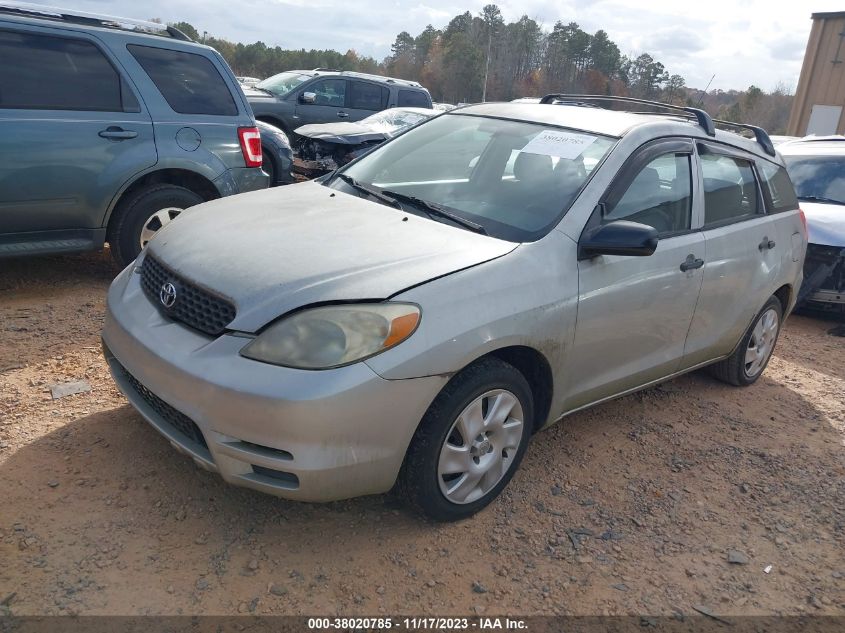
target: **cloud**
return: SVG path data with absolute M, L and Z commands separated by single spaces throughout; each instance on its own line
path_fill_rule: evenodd
M 536 0 L 502 0 L 497 2 L 506 20 L 513 21 L 526 14 L 550 29 L 556 21 L 576 22 L 589 33 L 603 28 L 625 54 L 636 55 L 647 51 L 661 61 L 669 72 L 682 74 L 690 86 L 703 87 L 715 72 L 714 88 L 741 88 L 753 83 L 767 89 L 780 82 L 795 86 L 811 23 L 810 12 L 841 10 L 841 0 L 807 0 L 801 3 L 782 0 L 710 0 L 706 2 L 680 3 L 676 0 Z M 45 4 L 144 19 L 157 17 L 167 22 L 186 21 L 209 34 L 241 42 L 263 41 L 269 46 L 312 49 L 333 48 L 343 52 L 350 48 L 378 59 L 385 58 L 396 35 L 403 30 L 416 36 L 429 23 L 440 29 L 455 15 L 468 11 L 477 15 L 483 6 L 494 0 L 371 0 L 366 4 L 335 0 L 144 0 L 29 0 Z

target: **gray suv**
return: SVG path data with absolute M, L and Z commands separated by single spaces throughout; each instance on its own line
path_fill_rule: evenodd
M 267 187 L 269 180 L 262 170 L 261 140 L 251 110 L 229 67 L 216 50 L 192 42 L 178 30 L 163 25 L 89 14 L 71 13 L 32 5 L 0 5 L 0 67 L 0 257 L 100 249 L 107 240 L 118 263 L 131 263 L 154 233 L 188 207 L 211 199 Z
M 374 75 L 317 68 L 311 71 L 295 70 L 281 73 L 273 76 L 244 91 L 257 119 L 283 129 L 289 137 L 298 128 L 305 125 L 341 121 L 358 121 L 386 108 L 401 107 L 433 108 L 429 92 L 416 82 Z
M 325 178 L 202 205 L 167 227 L 111 285 L 103 334 L 104 350 L 116 382 L 143 417 L 197 463 L 230 482 L 292 499 L 324 501 L 386 491 L 395 485 L 410 502 L 438 520 L 470 516 L 494 499 L 513 475 L 533 433 L 581 409 L 708 365 L 717 378 L 738 386 L 754 384 L 765 369 L 801 283 L 807 236 L 783 163 L 763 129 L 746 127 L 756 140 L 721 130 L 704 111 L 662 106 L 658 115 L 581 106 L 584 99 L 555 95 L 538 104 L 484 104 L 456 109 L 417 125 Z M 647 103 L 621 102 L 641 112 Z

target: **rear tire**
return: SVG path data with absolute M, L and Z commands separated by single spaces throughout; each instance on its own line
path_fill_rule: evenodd
M 760 311 L 743 337 L 737 348 L 730 357 L 709 367 L 710 373 L 719 380 L 737 386 L 747 386 L 752 384 L 762 375 L 773 353 L 783 320 L 783 308 L 779 299 L 773 295 Z
M 397 490 L 416 509 L 437 521 L 456 521 L 471 516 L 493 501 L 508 483 L 519 466 L 529 441 L 533 424 L 533 398 L 528 382 L 516 368 L 496 358 L 486 358 L 467 368 L 453 378 L 435 399 L 424 416 L 409 447 L 399 478 Z
M 125 267 L 137 258 L 145 242 L 160 228 L 178 215 L 181 211 L 204 201 L 202 197 L 190 190 L 176 185 L 161 184 L 143 187 L 120 202 L 114 213 L 109 230 L 108 239 L 113 257 L 121 267 Z

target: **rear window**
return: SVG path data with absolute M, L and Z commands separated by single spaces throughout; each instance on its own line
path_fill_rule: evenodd
M 121 94 L 121 80 L 114 68 L 99 49 L 90 42 L 82 40 L 4 31 L 0 32 L 0 63 L 0 109 L 25 109 L 111 111 L 119 112 L 124 110 Z
M 381 110 L 387 107 L 389 96 L 389 89 L 377 85 L 364 82 L 352 81 L 350 87 L 350 103 L 349 107 L 355 109 L 376 110 Z
M 775 213 L 798 209 L 798 202 L 794 188 L 786 169 L 768 162 L 762 161 L 759 164 L 763 185 L 763 189 L 768 213 Z
M 411 107 L 430 108 L 432 104 L 429 97 L 421 91 L 411 90 L 400 90 L 398 98 L 398 107 Z
M 756 181 L 752 167 L 750 162 L 741 158 L 717 154 L 704 153 L 700 155 L 704 187 L 705 217 L 705 226 L 730 222 L 754 216 L 758 211 L 758 199 Z
M 183 114 L 217 115 L 232 116 L 238 114 L 238 110 L 227 85 L 214 65 L 208 58 L 197 54 L 146 46 L 128 45 L 128 50 L 148 74 L 171 108 L 176 112 Z

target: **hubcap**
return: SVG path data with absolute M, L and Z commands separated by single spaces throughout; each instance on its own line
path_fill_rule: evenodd
M 517 397 L 509 391 L 497 389 L 489 391 L 475 399 L 462 411 L 453 424 L 441 449 L 437 474 L 441 492 L 450 501 L 457 504 L 466 504 L 478 500 L 495 487 L 507 473 L 512 465 L 522 439 L 524 419 L 523 409 Z
M 143 225 L 140 237 L 140 245 L 142 250 L 156 233 L 162 228 L 178 216 L 183 210 L 182 208 L 170 207 L 159 210 L 150 216 Z
M 773 351 L 779 328 L 779 318 L 776 310 L 770 308 L 761 315 L 754 326 L 745 355 L 745 372 L 748 377 L 755 377 L 762 371 Z

